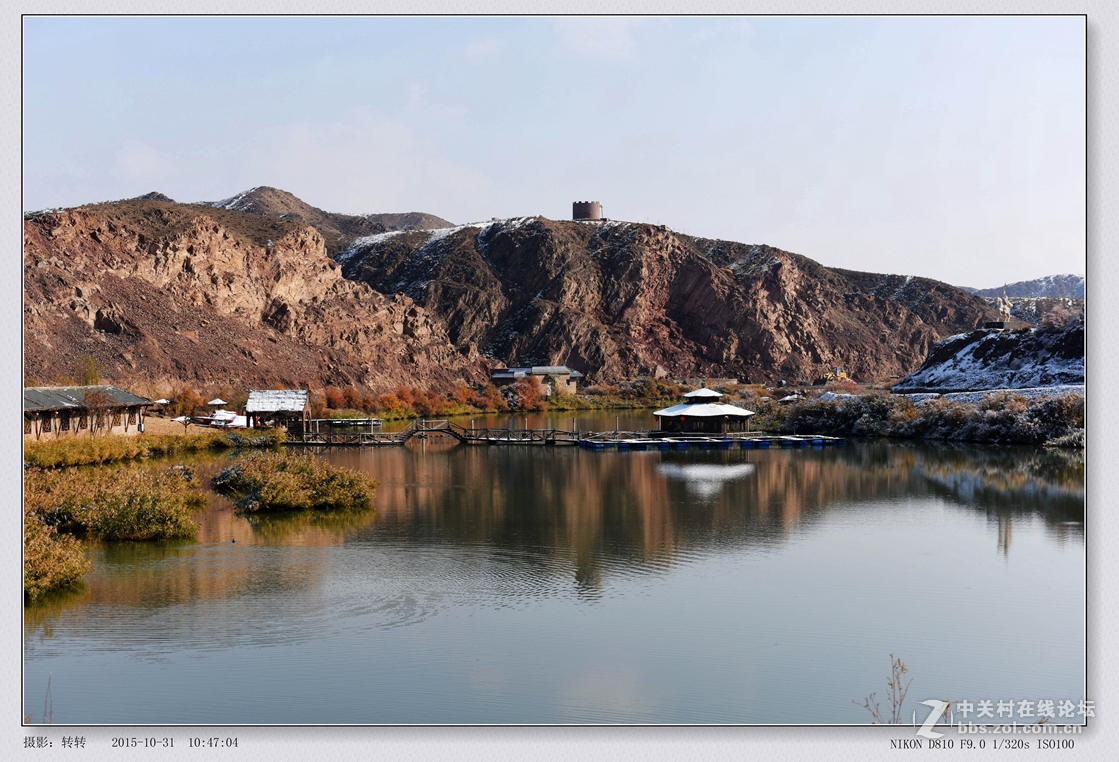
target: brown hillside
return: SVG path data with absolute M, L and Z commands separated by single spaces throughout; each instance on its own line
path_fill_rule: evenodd
M 442 325 L 406 296 L 385 296 L 364 285 L 343 279 L 338 265 L 328 257 L 321 234 L 305 223 L 209 207 L 136 199 L 35 216 L 24 221 L 24 373 L 43 384 L 68 375 L 78 359 L 88 355 L 100 360 L 105 381 L 162 385 L 223 383 L 246 388 L 281 385 L 316 389 L 353 384 L 378 392 L 409 383 L 442 386 L 485 377 L 485 368 L 472 348 L 453 349 Z
M 323 236 L 329 254 L 333 256 L 345 248 L 356 238 L 393 230 L 450 227 L 451 223 L 432 215 L 422 213 L 351 215 L 323 211 L 304 202 L 292 194 L 279 189 L 263 186 L 250 190 L 226 200 L 209 204 L 213 207 L 250 214 L 303 222 L 312 226 Z
M 386 292 L 401 292 L 444 319 L 453 342 L 480 346 L 486 355 L 509 364 L 566 364 L 601 382 L 643 374 L 734 377 L 752 381 L 812 379 L 838 364 L 860 380 L 902 375 L 920 365 L 930 348 L 943 336 L 969 330 L 995 314 L 979 299 L 938 281 L 832 270 L 808 258 L 773 248 L 693 238 L 656 226 L 628 223 L 591 224 L 528 218 L 437 232 L 383 234 L 339 255 L 344 274 Z

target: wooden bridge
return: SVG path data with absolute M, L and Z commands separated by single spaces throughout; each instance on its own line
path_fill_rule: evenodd
M 286 442 L 290 444 L 307 445 L 353 445 L 357 446 L 402 445 L 413 437 L 422 438 L 433 436 L 446 435 L 466 444 L 579 444 L 583 432 L 554 429 L 480 428 L 467 428 L 447 420 L 431 420 L 421 419 L 410 423 L 399 431 L 391 432 L 321 432 L 309 431 L 302 434 L 290 434 Z
M 662 432 L 636 431 L 613 431 L 597 432 L 555 429 L 503 428 L 467 428 L 445 419 L 433 420 L 420 419 L 412 422 L 397 432 L 307 432 L 289 435 L 285 443 L 295 445 L 352 446 L 402 445 L 414 437 L 422 439 L 434 436 L 449 436 L 463 444 L 514 445 L 578 445 L 586 449 L 599 450 L 609 448 L 642 450 L 651 449 L 684 449 L 692 447 L 702 449 L 797 447 L 845 445 L 843 438 L 811 435 L 767 435 L 763 433 L 739 433 L 727 435 L 686 435 L 666 436 Z

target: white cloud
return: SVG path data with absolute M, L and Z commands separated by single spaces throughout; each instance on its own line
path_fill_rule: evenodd
M 747 44 L 755 36 L 755 30 L 753 26 L 748 20 L 740 18 L 730 18 L 726 19 L 716 19 L 712 25 L 703 27 L 688 36 L 687 40 L 694 45 L 706 46 L 713 45 L 740 45 Z
M 459 103 L 449 103 L 440 101 L 432 97 L 433 89 L 425 82 L 413 82 L 408 85 L 408 108 L 414 118 L 430 121 L 435 121 L 445 126 L 449 124 L 460 124 L 467 112 L 466 105 Z
M 637 56 L 639 44 L 635 34 L 638 29 L 650 23 L 650 19 L 619 17 L 570 17 L 554 19 L 552 23 L 559 38 L 559 46 L 565 51 L 588 56 L 600 58 L 630 60 Z
M 138 182 L 149 182 L 175 175 L 176 169 L 175 164 L 165 155 L 145 143 L 134 140 L 126 140 L 115 153 L 114 172 L 129 181 Z
M 241 172 L 245 186 L 266 184 L 290 191 L 309 203 L 334 212 L 353 213 L 423 211 L 447 216 L 447 210 L 461 207 L 463 198 L 486 198 L 491 192 L 490 182 L 478 172 L 444 157 L 440 148 L 420 139 L 407 124 L 386 119 L 367 111 L 352 112 L 346 121 L 330 122 L 305 121 L 283 125 L 260 133 L 246 153 Z
M 487 38 L 487 39 L 476 41 L 467 45 L 464 51 L 464 55 L 469 59 L 472 59 L 491 56 L 499 51 L 504 45 L 504 41 L 497 38 Z

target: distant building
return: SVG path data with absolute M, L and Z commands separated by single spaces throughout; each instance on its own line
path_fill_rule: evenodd
M 278 425 L 290 426 L 294 421 L 299 421 L 303 431 L 310 420 L 309 394 L 307 390 L 250 390 L 245 410 L 251 428 L 270 427 Z
M 701 388 L 684 395 L 684 403 L 653 412 L 659 421 L 660 431 L 665 432 L 720 434 L 749 431 L 749 417 L 756 413 L 732 405 L 722 404 L 717 402 L 723 395 L 708 388 Z
M 28 387 L 23 390 L 24 439 L 61 438 L 71 436 L 104 434 L 133 435 L 143 432 L 144 409 L 154 404 L 149 400 L 110 385 L 68 387 Z
M 591 202 L 573 202 L 573 206 L 572 219 L 578 221 L 593 221 L 602 219 L 601 210 L 601 204 L 595 200 Z
M 529 367 L 518 367 L 493 370 L 490 381 L 497 386 L 507 385 L 523 379 L 528 379 L 543 386 L 546 377 L 551 376 L 555 381 L 555 392 L 566 394 L 575 394 L 577 389 L 577 383 L 584 375 L 565 366 L 533 366 Z

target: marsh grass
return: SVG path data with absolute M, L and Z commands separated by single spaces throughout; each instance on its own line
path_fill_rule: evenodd
M 373 493 L 378 485 L 377 481 L 352 470 L 336 467 L 314 456 L 269 453 L 250 455 L 229 466 L 211 480 L 214 488 L 235 496 L 235 509 L 241 512 L 267 511 L 360 509 L 368 507 Z
M 877 693 L 871 693 L 860 706 L 868 710 L 872 715 L 874 724 L 900 724 L 902 719 L 901 710 L 912 679 L 905 679 L 908 669 L 902 660 L 891 654 L 891 674 L 887 681 L 887 697 L 889 704 L 884 710 L 877 699 Z
M 72 536 L 60 534 L 54 526 L 46 525 L 39 517 L 24 511 L 24 594 L 27 601 L 35 601 L 50 591 L 79 586 L 83 576 L 90 571 L 91 565 L 79 541 Z
M 141 435 L 133 436 L 72 437 L 49 441 L 27 442 L 24 448 L 24 461 L 29 466 L 54 468 L 102 464 L 155 456 L 211 450 L 252 447 L 273 448 L 284 442 L 283 430 L 274 429 L 251 433 L 240 433 L 228 431 L 210 431 L 174 436 Z
M 206 499 L 190 469 L 175 467 L 154 471 L 132 467 L 94 467 L 85 469 L 50 470 L 30 468 L 25 471 L 24 488 L 24 513 L 43 524 L 68 534 L 85 534 L 102 540 L 155 540 L 194 537 L 197 527 L 192 519 L 193 512 L 205 507 Z

